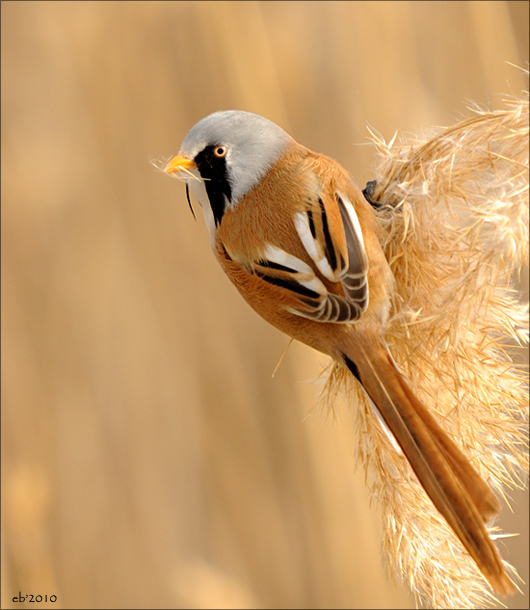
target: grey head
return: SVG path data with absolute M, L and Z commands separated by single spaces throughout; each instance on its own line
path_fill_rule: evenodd
M 216 112 L 199 121 L 189 132 L 183 142 L 180 153 L 194 162 L 202 179 L 215 220 L 215 225 L 219 224 L 225 209 L 235 206 L 237 202 L 254 188 L 272 165 L 276 162 L 293 140 L 284 130 L 267 119 L 249 112 L 232 110 Z

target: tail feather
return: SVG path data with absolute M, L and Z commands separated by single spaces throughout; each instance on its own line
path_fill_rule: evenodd
M 397 369 L 392 360 L 391 365 L 395 370 L 397 379 L 400 384 L 407 398 L 413 406 L 425 425 L 429 428 L 436 443 L 446 459 L 451 465 L 452 469 L 466 489 L 476 507 L 479 511 L 485 523 L 500 512 L 500 505 L 490 488 L 463 454 L 457 446 L 439 425 L 434 417 L 418 398 L 414 394 Z
M 485 527 L 485 523 L 500 511 L 499 503 L 488 486 L 457 446 L 440 427 L 427 409 L 414 394 L 392 360 L 385 344 L 375 341 L 357 342 L 345 354 L 345 363 L 360 382 L 400 446 L 425 490 L 437 509 L 446 520 L 488 581 L 499 594 L 504 595 L 514 592 L 514 585 L 506 573 L 501 559 Z

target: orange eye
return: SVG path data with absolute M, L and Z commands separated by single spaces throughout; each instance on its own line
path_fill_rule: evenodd
M 216 148 L 215 146 L 214 152 L 215 156 L 219 157 L 220 158 L 225 157 L 228 151 L 226 146 L 217 146 Z

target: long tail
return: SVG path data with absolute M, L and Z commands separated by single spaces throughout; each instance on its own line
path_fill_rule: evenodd
M 491 490 L 456 445 L 441 428 L 427 409 L 414 394 L 397 368 L 382 339 L 375 339 L 359 338 L 344 355 L 345 363 L 361 384 L 399 444 L 422 485 L 435 506 L 449 524 L 480 570 L 497 593 L 504 595 L 513 593 L 515 589 L 513 583 L 505 572 L 502 561 L 485 527 L 485 522 L 498 513 L 501 507 Z

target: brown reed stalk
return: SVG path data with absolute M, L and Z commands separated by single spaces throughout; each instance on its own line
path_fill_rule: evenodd
M 384 245 L 396 282 L 391 316 L 385 336 L 394 358 L 417 393 L 499 496 L 505 498 L 504 489 L 525 486 L 528 470 L 527 436 L 528 410 L 526 370 L 513 361 L 514 346 L 521 348 L 528 340 L 528 307 L 520 302 L 512 284 L 528 259 L 528 97 L 507 101 L 501 111 L 473 110 L 473 116 L 428 138 L 411 143 L 388 144 L 372 133 L 380 157 L 370 198 L 381 205 L 377 212 L 384 231 Z M 420 605 L 431 608 L 486 608 L 499 602 L 455 535 L 430 502 L 403 455 L 394 447 L 349 373 L 338 365 L 331 371 L 324 398 L 331 405 L 339 389 L 346 389 L 348 397 L 357 402 L 357 459 L 363 464 L 372 499 L 381 507 L 384 529 L 382 545 L 385 562 L 392 576 L 407 582 Z M 507 571 L 517 580 L 516 570 L 507 564 Z M 498 535 L 498 527 L 490 526 L 492 536 Z

